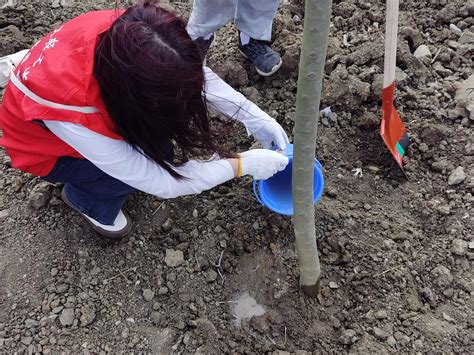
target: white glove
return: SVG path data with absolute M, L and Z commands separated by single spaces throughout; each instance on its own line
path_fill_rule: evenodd
M 275 151 L 264 149 L 254 149 L 239 154 L 242 162 L 242 175 L 250 175 L 257 180 L 266 180 L 278 172 L 284 170 L 289 161 L 288 157 Z
M 275 146 L 282 150 L 284 150 L 289 141 L 288 137 L 286 133 L 280 125 L 272 117 L 268 117 L 261 120 L 261 126 L 255 130 L 251 132 L 254 137 L 264 146 L 262 147 L 269 149 Z

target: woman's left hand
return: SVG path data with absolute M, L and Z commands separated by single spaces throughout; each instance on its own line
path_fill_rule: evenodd
M 284 130 L 278 122 L 272 118 L 268 117 L 263 120 L 263 121 L 261 126 L 251 133 L 266 149 L 274 148 L 275 146 L 282 150 L 284 150 L 289 142 L 288 136 Z

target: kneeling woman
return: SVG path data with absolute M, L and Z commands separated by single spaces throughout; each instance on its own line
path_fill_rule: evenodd
M 216 144 L 216 134 L 210 127 L 206 104 L 243 123 L 249 132 L 267 148 L 274 144 L 283 149 L 288 141 L 287 135 L 276 121 L 234 90 L 209 69 L 204 67 L 198 49 L 186 32 L 184 20 L 148 2 L 130 8 L 123 13 L 112 11 L 96 11 L 79 16 L 58 28 L 20 55 L 3 58 L 4 63 L 12 61 L 15 66 L 6 89 L 0 113 L 0 126 L 4 132 L 0 142 L 12 160 L 12 166 L 52 182 L 65 182 L 62 196 L 65 203 L 82 214 L 99 234 L 110 237 L 121 237 L 130 232 L 132 223 L 121 208 L 128 195 L 137 189 L 164 198 L 199 193 L 240 175 L 250 175 L 257 179 L 265 179 L 285 168 L 289 160 L 284 156 L 270 149 L 257 149 L 238 154 L 230 154 Z M 189 156 L 215 155 L 211 160 L 188 160 Z

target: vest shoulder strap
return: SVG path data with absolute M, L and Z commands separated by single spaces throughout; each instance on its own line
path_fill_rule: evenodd
M 91 106 L 82 106 L 66 105 L 47 100 L 39 96 L 26 87 L 16 76 L 12 71 L 10 76 L 10 80 L 15 87 L 16 87 L 24 94 L 29 98 L 39 104 L 56 109 L 66 110 L 71 111 L 77 112 L 85 114 L 91 114 L 99 112 L 98 108 Z

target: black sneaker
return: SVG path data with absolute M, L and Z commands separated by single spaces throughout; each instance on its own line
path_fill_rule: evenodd
M 260 75 L 265 76 L 269 76 L 273 74 L 280 68 L 282 64 L 282 60 L 279 54 L 270 47 L 267 42 L 253 39 L 251 37 L 248 44 L 244 45 L 241 44 L 240 34 L 239 33 L 238 46 L 240 52 L 254 64 L 257 71 Z
M 201 57 L 204 63 L 207 54 L 214 40 L 214 34 L 212 34 L 210 38 L 206 40 L 202 37 L 199 37 L 196 39 L 194 41 L 200 53 Z

